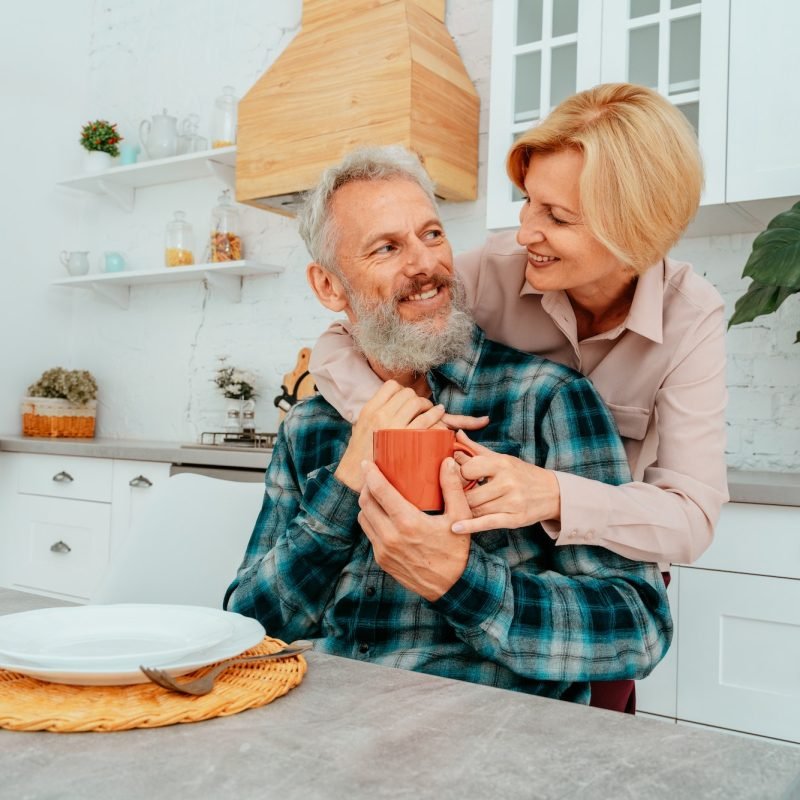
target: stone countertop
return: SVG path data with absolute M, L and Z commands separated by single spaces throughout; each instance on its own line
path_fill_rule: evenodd
M 265 707 L 207 721 L 108 734 L 94 733 L 59 734 L 0 731 L 0 771 L 9 796 L 30 798 L 75 797 L 153 798 L 202 797 L 313 799 L 412 797 L 417 798 L 502 798 L 660 799 L 722 797 L 728 800 L 798 797 L 800 790 L 800 748 L 676 725 L 312 652 L 308 657 L 309 670 L 300 686 Z M 0 614 L 66 604 L 0 588 Z
M 0 451 L 52 454 L 165 462 L 174 464 L 264 470 L 268 463 L 271 451 L 253 448 L 204 446 L 188 443 L 100 438 L 90 439 L 53 439 L 8 435 L 0 437 Z M 751 471 L 730 469 L 727 474 L 732 502 L 761 503 L 779 505 L 800 506 L 800 473 Z

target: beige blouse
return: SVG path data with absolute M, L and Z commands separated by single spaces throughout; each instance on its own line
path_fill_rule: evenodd
M 671 562 L 691 563 L 709 547 L 722 504 L 727 501 L 724 412 L 727 399 L 725 380 L 724 306 L 719 293 L 687 264 L 666 259 L 639 277 L 628 319 L 614 329 L 579 342 L 575 315 L 564 291 L 540 293 L 525 282 L 526 254 L 511 231 L 491 236 L 482 248 L 456 257 L 456 267 L 464 281 L 475 319 L 490 338 L 568 365 L 590 378 L 616 419 L 632 470 L 633 482 L 616 487 L 565 473 L 556 473 L 561 493 L 561 523 L 544 523 L 545 530 L 560 544 L 597 544 L 632 559 L 659 562 L 663 570 Z M 355 351 L 344 325 L 333 324 L 313 350 L 310 369 L 322 394 L 351 421 L 381 383 Z

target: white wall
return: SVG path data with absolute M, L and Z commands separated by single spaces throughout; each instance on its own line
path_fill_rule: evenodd
M 128 214 L 107 201 L 54 186 L 56 181 L 81 171 L 80 127 L 88 118 L 105 117 L 118 122 L 122 133 L 135 142 L 139 121 L 165 109 L 179 117 L 198 112 L 206 134 L 213 99 L 227 83 L 243 94 L 281 52 L 299 27 L 302 0 L 239 0 L 225 5 L 207 0 L 73 0 L 68 4 L 49 0 L 36 4 L 16 4 L 3 28 L 2 75 L 15 77 L 3 114 L 14 113 L 14 124 L 0 127 L 4 141 L 3 229 L 10 245 L 2 268 L 8 297 L 0 321 L 0 353 L 4 390 L 0 395 L 0 431 L 18 432 L 18 398 L 44 368 L 58 364 L 92 370 L 101 386 L 98 432 L 104 436 L 194 441 L 202 430 L 219 429 L 224 402 L 211 382 L 219 355 L 259 374 L 258 428 L 275 431 L 278 416 L 272 402 L 300 347 L 312 344 L 331 317 L 311 297 L 303 276 L 307 257 L 292 220 L 242 206 L 247 257 L 286 266 L 283 275 L 246 280 L 241 303 L 235 304 L 199 283 L 134 287 L 129 310 L 122 310 L 92 295 L 49 286 L 49 281 L 64 274 L 57 257 L 61 249 L 90 249 L 94 271 L 105 248 L 124 251 L 134 268 L 153 268 L 161 264 L 164 227 L 176 208 L 188 212 L 200 248 L 221 183 L 212 178 L 137 191 L 135 210 Z M 760 469 L 798 469 L 800 458 L 800 347 L 791 345 L 800 315 L 796 296 L 776 315 L 729 333 L 730 430 L 728 459 L 732 465 Z M 484 165 L 488 131 L 491 16 L 491 0 L 449 0 L 447 22 L 481 97 L 481 190 L 486 186 Z M 694 263 L 723 293 L 730 308 L 747 283 L 739 278 L 753 238 L 736 235 L 683 241 L 675 254 Z M 485 200 L 445 205 L 442 213 L 457 251 L 479 244 L 484 235 Z M 20 137 L 20 116 L 29 123 Z

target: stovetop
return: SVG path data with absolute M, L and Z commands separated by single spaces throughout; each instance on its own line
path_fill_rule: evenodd
M 218 432 L 202 432 L 200 442 L 180 445 L 184 448 L 194 448 L 203 449 L 218 448 L 241 449 L 258 449 L 269 450 L 273 449 L 277 438 L 277 434 L 260 432 L 244 433 Z

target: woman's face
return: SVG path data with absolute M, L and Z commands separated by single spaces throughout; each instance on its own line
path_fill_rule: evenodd
M 589 233 L 582 220 L 579 181 L 583 165 L 583 154 L 573 148 L 550 153 L 536 153 L 531 158 L 525 180 L 526 201 L 521 210 L 517 241 L 528 250 L 528 262 L 525 273 L 527 282 L 538 291 L 567 290 L 570 295 L 590 303 L 594 295 L 603 296 L 615 295 L 620 288 L 629 284 L 633 276 L 628 268 Z

